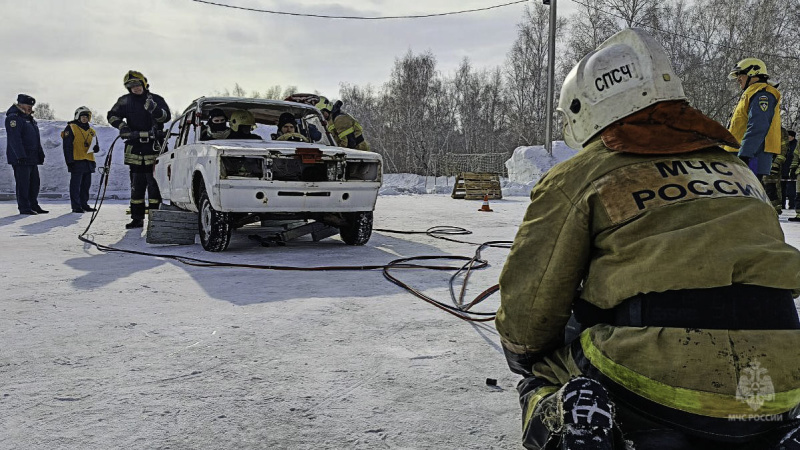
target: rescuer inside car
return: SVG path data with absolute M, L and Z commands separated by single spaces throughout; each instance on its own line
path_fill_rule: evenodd
M 275 140 L 280 141 L 310 142 L 308 138 L 296 131 L 296 120 L 292 113 L 286 112 L 281 114 L 277 125 L 278 129 Z
M 209 117 L 207 123 L 202 129 L 200 139 L 202 141 L 221 139 L 228 139 L 232 130 L 227 125 L 227 118 L 223 110 L 219 108 L 213 108 L 209 113 Z
M 168 106 L 162 97 L 149 91 L 149 85 L 146 77 L 139 72 L 131 70 L 124 75 L 123 83 L 129 93 L 120 97 L 108 113 L 107 118 L 110 125 L 119 129 L 120 137 L 125 139 L 125 147 L 124 164 L 128 165 L 130 170 L 131 190 L 130 208 L 132 221 L 125 225 L 127 229 L 142 228 L 145 212 L 145 192 L 149 200 L 149 208 L 157 209 L 161 201 L 161 195 L 153 173 L 159 148 L 164 144 L 164 138 L 161 134 L 164 128 L 164 123 L 170 120 L 171 114 Z
M 495 322 L 510 369 L 524 377 L 518 386 L 523 414 L 523 438 L 526 448 L 625 449 L 624 438 L 645 449 L 725 448 L 744 449 L 798 448 L 800 391 L 797 363 L 800 358 L 800 321 L 792 298 L 800 293 L 800 251 L 785 243 L 781 227 L 757 177 L 737 156 L 719 147 L 739 145 L 729 131 L 688 104 L 680 81 L 661 45 L 641 29 L 629 28 L 614 35 L 580 61 L 564 80 L 559 103 L 566 143 L 581 152 L 551 169 L 534 187 L 529 205 L 500 278 L 501 303 Z M 584 329 L 578 338 L 565 343 L 565 326 L 573 314 Z
M 251 112 L 247 110 L 234 110 L 230 116 L 230 127 L 232 131 L 228 137 L 228 139 L 250 139 L 261 140 L 262 137 L 252 132 L 256 125 L 255 118 Z

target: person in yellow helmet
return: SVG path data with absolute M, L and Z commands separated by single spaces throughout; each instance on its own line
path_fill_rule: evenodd
M 352 116 L 342 111 L 343 102 L 340 100 L 332 104 L 327 98 L 320 96 L 320 100 L 316 106 L 322 113 L 324 118 L 327 122 L 327 129 L 333 136 L 338 146 L 348 148 L 369 151 L 370 147 L 363 134 L 363 129 L 359 122 Z
M 549 170 L 531 191 L 531 200 L 500 276 L 500 306 L 494 321 L 509 368 L 523 377 L 518 386 L 522 408 L 523 444 L 528 449 L 750 449 L 797 448 L 800 443 L 800 371 L 800 320 L 792 298 L 800 295 L 800 251 L 785 242 L 782 229 L 758 179 L 740 159 L 719 146 L 739 144 L 728 130 L 690 105 L 662 45 L 642 29 L 628 28 L 614 35 L 578 62 L 565 78 L 557 108 L 563 119 L 565 143 L 580 152 Z
M 740 142 L 740 147 L 726 146 L 725 149 L 730 152 L 737 152 L 740 158 L 746 162 L 763 183 L 764 177 L 770 174 L 774 157 L 781 154 L 781 121 L 780 106 L 781 94 L 777 88 L 768 82 L 769 74 L 765 62 L 756 58 L 745 58 L 738 62 L 728 75 L 729 79 L 735 80 L 742 91 L 738 104 L 734 107 L 728 131 Z M 779 200 L 777 190 L 773 183 L 768 183 L 765 187 L 772 202 L 776 204 Z
M 171 112 L 163 97 L 150 91 L 147 78 L 138 71 L 130 70 L 124 75 L 123 84 L 129 93 L 121 96 L 107 114 L 107 119 L 110 125 L 119 129 L 120 137 L 125 140 L 125 148 L 124 163 L 129 166 L 131 183 L 131 198 L 130 202 L 131 222 L 126 225 L 126 229 L 142 228 L 145 215 L 145 194 L 147 194 L 149 209 L 157 209 L 161 202 L 160 191 L 153 173 L 159 148 L 164 144 L 163 136 L 157 136 L 164 130 L 164 124 L 170 120 Z
M 258 140 L 262 139 L 260 136 L 252 132 L 256 125 L 255 117 L 249 110 L 236 110 L 231 113 L 229 123 L 232 131 L 228 137 L 228 139 L 251 139 Z

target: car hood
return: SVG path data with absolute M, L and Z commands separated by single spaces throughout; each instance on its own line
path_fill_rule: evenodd
M 318 149 L 326 155 L 344 154 L 349 158 L 359 158 L 376 159 L 380 160 L 381 156 L 377 153 L 352 149 L 299 142 L 275 141 L 237 140 L 226 140 L 213 143 L 205 143 L 216 150 L 224 152 L 247 153 L 261 153 L 265 151 L 274 152 L 279 152 L 286 155 L 295 154 L 296 150 L 302 148 L 311 148 Z

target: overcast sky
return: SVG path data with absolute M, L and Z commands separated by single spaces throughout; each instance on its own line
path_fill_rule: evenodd
M 441 72 L 451 73 L 466 55 L 476 67 L 492 67 L 503 63 L 513 42 L 526 3 L 470 14 L 408 20 L 351 20 L 292 17 L 223 8 L 187 0 L 0 0 L 0 54 L 3 62 L 0 69 L 0 106 L 5 111 L 21 91 L 51 105 L 59 119 L 70 119 L 77 106 L 85 105 L 104 114 L 125 91 L 121 79 L 129 69 L 140 70 L 148 79 L 152 91 L 163 96 L 174 110 L 183 110 L 194 98 L 230 88 L 237 82 L 248 91 L 263 91 L 274 85 L 296 85 L 301 92 L 317 92 L 338 99 L 339 83 L 378 86 L 388 80 L 395 59 L 410 50 L 418 54 L 430 49 L 437 58 Z M 505 3 L 511 0 L 333 0 L 215 0 L 216 2 L 253 8 L 317 14 L 372 16 L 423 14 L 485 7 Z M 570 15 L 573 5 L 567 0 L 559 1 L 559 15 Z

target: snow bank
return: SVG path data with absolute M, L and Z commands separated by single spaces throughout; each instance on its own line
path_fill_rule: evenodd
M 501 186 L 504 197 L 527 196 L 540 177 L 555 164 L 572 156 L 577 153 L 558 140 L 554 144 L 552 157 L 546 154 L 543 146 L 520 147 L 515 150 L 511 158 L 505 163 L 509 174 L 508 179 L 501 177 Z M 60 134 L 66 126 L 66 121 L 56 121 L 38 120 L 45 156 L 45 164 L 40 167 L 41 189 L 40 198 L 69 198 L 69 176 L 64 160 Z M 380 195 L 441 194 L 451 194 L 455 180 L 454 177 L 428 177 L 411 174 L 384 174 Z M 128 199 L 130 194 L 128 171 L 123 162 L 123 142 L 117 141 L 113 156 L 111 172 L 105 198 Z M 10 200 L 14 198 L 14 185 L 13 172 L 5 157 L 7 141 L 5 128 L 0 128 L 0 200 Z M 109 126 L 93 126 L 97 132 L 102 151 L 96 158 L 100 166 L 104 160 L 106 151 L 118 134 L 117 130 Z M 95 173 L 90 194 L 94 197 L 99 187 L 99 174 Z M 5 114 L 0 112 L 0 124 L 4 124 Z
M 39 168 L 41 181 L 41 191 L 40 198 L 68 198 L 69 192 L 69 175 L 63 155 L 61 133 L 66 127 L 67 121 L 59 121 L 39 120 L 38 123 L 45 156 L 45 164 Z M 109 179 L 107 191 L 107 198 L 129 198 L 130 192 L 128 171 L 123 162 L 124 151 L 122 142 L 118 141 L 115 147 L 112 164 L 112 175 Z M 5 119 L 5 113 L 0 113 L 0 143 L 0 199 L 7 199 L 9 193 L 13 200 L 14 186 L 13 171 L 6 158 L 7 135 L 4 127 Z M 118 134 L 117 130 L 109 126 L 93 126 L 98 134 L 98 138 L 102 151 L 96 158 L 98 165 L 102 165 L 107 150 Z M 94 196 L 98 188 L 99 174 L 95 173 L 90 195 Z
M 577 151 L 569 147 L 562 141 L 554 141 L 552 150 L 553 152 L 552 156 L 548 154 L 543 146 L 538 146 L 520 147 L 516 148 L 511 157 L 505 164 L 508 171 L 508 178 L 510 182 L 532 187 L 548 170 L 558 163 L 568 159 L 575 155 Z

